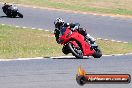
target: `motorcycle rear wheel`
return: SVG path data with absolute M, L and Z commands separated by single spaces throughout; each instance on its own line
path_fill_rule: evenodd
M 78 43 L 78 47 L 76 47 L 71 43 L 69 43 L 68 45 L 69 47 L 70 52 L 71 50 L 72 55 L 79 59 L 82 59 L 83 57 L 83 52 L 80 46 L 79 45 Z

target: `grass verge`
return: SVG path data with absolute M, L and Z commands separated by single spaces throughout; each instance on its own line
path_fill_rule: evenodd
M 61 9 L 71 10 L 78 11 L 92 12 L 99 13 L 115 14 L 126 15 L 132 15 L 132 4 L 131 6 L 132 0 L 3 0 L 0 2 L 8 2 L 12 3 L 12 2 L 21 4 L 32 5 L 36 6 L 47 7 Z
M 57 56 L 64 55 L 61 51 L 62 46 L 57 44 L 54 37 L 51 37 L 52 34 L 49 32 L 44 31 L 40 30 L 25 29 L 19 28 L 14 27 L 5 25 L 5 26 L 0 25 L 0 58 L 4 58 L 8 59 L 13 58 L 18 58 L 35 57 L 44 57 Z M 130 53 L 132 50 L 132 43 L 125 44 L 123 43 L 118 43 L 109 41 L 97 40 L 97 42 L 101 48 L 103 52 L 103 54 L 109 54 L 126 53 Z

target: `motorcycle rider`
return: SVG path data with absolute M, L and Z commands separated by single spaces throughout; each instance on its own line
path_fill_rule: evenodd
M 9 10 L 9 7 L 12 6 L 6 3 L 4 3 L 4 6 L 2 8 L 5 13 L 6 13 L 6 10 Z
M 6 3 L 4 3 L 4 7 L 8 9 L 8 7 L 12 6 Z
M 4 7 L 3 5 L 2 9 L 10 11 L 15 10 L 17 10 L 17 6 L 16 5 L 12 5 L 5 3 L 4 2 Z
M 70 27 L 71 31 L 76 31 L 76 30 L 86 38 L 84 39 L 88 42 L 90 42 L 91 47 L 97 47 L 97 44 L 95 43 L 95 39 L 87 33 L 85 29 L 81 28 L 80 29 L 80 24 L 78 23 L 65 23 L 63 19 L 61 18 L 57 18 L 54 22 L 55 28 L 54 32 L 56 39 L 57 43 L 59 43 L 58 39 L 59 39 L 60 30 L 64 27 Z

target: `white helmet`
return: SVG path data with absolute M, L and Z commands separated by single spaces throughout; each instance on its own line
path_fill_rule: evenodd
M 60 28 L 64 23 L 64 20 L 61 18 L 57 18 L 54 22 L 56 28 Z

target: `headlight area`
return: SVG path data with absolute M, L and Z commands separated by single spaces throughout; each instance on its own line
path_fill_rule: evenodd
M 57 42 L 60 44 L 64 42 L 64 39 L 60 38 L 59 38 Z

